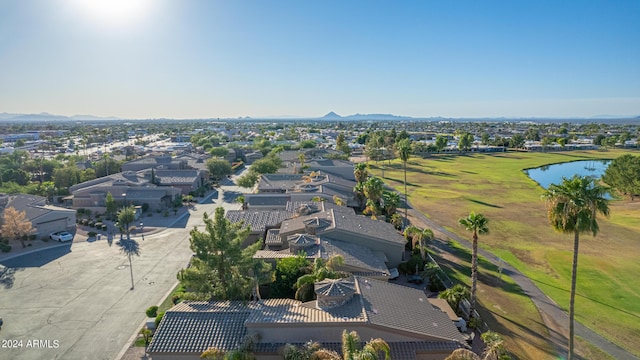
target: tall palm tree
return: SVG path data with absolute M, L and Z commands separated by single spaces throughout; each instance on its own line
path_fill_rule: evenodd
M 469 317 L 472 318 L 475 309 L 477 280 L 478 248 L 478 234 L 486 234 L 490 231 L 487 226 L 489 220 L 481 214 L 477 214 L 472 211 L 468 217 L 459 219 L 459 224 L 465 227 L 466 231 L 473 231 L 472 240 L 472 253 L 471 276 L 472 281 L 470 302 Z
M 432 230 L 431 230 L 427 228 L 425 229 L 417 232 L 413 235 L 415 240 L 419 243 L 421 257 L 423 261 L 426 261 L 426 246 L 425 241 L 431 240 L 434 238 L 434 234 Z
M 130 233 L 129 226 L 135 219 L 135 215 L 133 205 L 122 209 L 118 215 L 118 222 L 125 227 L 126 231 L 127 238 L 119 240 L 116 244 L 120 249 L 120 252 L 127 256 L 130 264 L 131 284 L 131 290 L 134 290 L 134 283 L 132 265 L 132 255 L 140 256 L 140 249 L 139 244 L 137 241 L 130 238 Z
M 563 177 L 561 184 L 551 184 L 542 196 L 546 201 L 546 206 L 549 222 L 554 229 L 560 232 L 574 235 L 573 261 L 569 310 L 570 326 L 568 359 L 572 360 L 574 349 L 574 308 L 579 248 L 579 234 L 585 232 L 591 232 L 595 237 L 600 229 L 597 222 L 597 214 L 599 213 L 605 216 L 609 215 L 608 201 L 605 196 L 607 189 L 599 185 L 591 178 L 576 176 L 568 179 Z
M 411 152 L 411 145 L 410 140 L 405 138 L 396 144 L 397 149 L 399 156 L 403 163 L 404 171 L 404 184 L 405 206 L 405 224 L 407 224 L 408 214 L 408 203 L 407 180 L 407 162 L 410 156 Z
M 369 175 L 368 172 L 366 163 L 362 162 L 362 163 L 355 164 L 354 169 L 354 176 L 357 183 L 364 183 L 367 179 Z

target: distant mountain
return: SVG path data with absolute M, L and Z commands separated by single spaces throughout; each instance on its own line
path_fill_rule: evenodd
M 109 116 L 110 117 L 103 117 L 91 115 L 75 115 L 71 117 L 71 119 L 76 120 L 122 120 L 121 118 Z
M 69 117 L 68 116 L 51 114 L 46 112 L 43 112 L 39 114 L 28 114 L 8 113 L 4 112 L 0 114 L 0 120 L 9 121 L 60 121 L 58 120 L 67 121 L 89 121 L 112 120 L 122 120 L 121 118 L 115 117 L 103 117 L 91 115 L 76 115 Z
M 356 114 L 345 116 L 341 116 L 332 111 L 327 114 L 319 119 L 328 120 L 336 120 L 340 119 L 351 120 L 401 120 L 412 119 L 412 117 L 403 116 L 399 116 L 391 114 Z
M 339 115 L 332 111 L 322 117 L 322 119 L 339 119 L 343 117 Z
M 23 114 L 12 117 L 6 120 L 25 120 L 38 121 L 59 120 L 65 120 L 69 121 L 73 119 L 66 116 L 49 114 L 49 113 L 44 112 L 39 114 Z

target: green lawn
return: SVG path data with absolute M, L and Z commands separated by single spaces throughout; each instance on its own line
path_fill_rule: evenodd
M 480 237 L 481 246 L 492 251 L 534 280 L 540 288 L 563 308 L 568 308 L 573 237 L 553 231 L 547 222 L 544 204 L 540 197 L 544 190 L 524 174 L 523 170 L 548 164 L 587 159 L 613 159 L 627 152 L 620 150 L 604 151 L 578 151 L 559 153 L 509 153 L 489 155 L 473 154 L 462 156 L 436 156 L 424 159 L 412 158 L 408 161 L 409 198 L 416 209 L 464 238 L 470 237 L 457 223 L 457 219 L 473 211 L 483 213 L 490 221 L 491 234 Z M 576 304 L 576 318 L 610 340 L 640 355 L 640 312 L 640 278 L 640 263 L 636 260 L 640 247 L 640 198 L 634 202 L 627 200 L 611 201 L 611 219 L 600 218 L 600 234 L 595 238 L 588 234 L 581 235 L 578 281 Z M 397 160 L 389 164 L 385 162 L 385 182 L 402 192 L 402 164 Z M 370 166 L 374 175 L 381 175 L 374 162 Z

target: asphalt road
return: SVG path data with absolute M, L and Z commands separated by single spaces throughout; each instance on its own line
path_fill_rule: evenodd
M 219 205 L 229 209 L 238 209 L 240 204 L 223 202 L 244 190 L 228 182 L 222 186 L 219 198 L 208 198 L 189 212 L 190 216 L 186 217 L 159 233 L 145 236 L 145 240 L 135 237 L 140 242 L 141 256 L 132 258 L 135 290 L 131 290 L 129 260 L 118 251 L 117 245 L 109 246 L 106 240 L 76 243 L 32 253 L 3 261 L 0 270 L 0 315 L 4 320 L 0 335 L 0 359 L 24 360 L 29 359 L 115 359 L 146 318 L 144 312 L 149 306 L 159 304 L 176 283 L 176 273 L 187 265 L 192 253 L 189 247 L 189 230 L 202 224 L 202 214 L 206 212 L 211 215 Z

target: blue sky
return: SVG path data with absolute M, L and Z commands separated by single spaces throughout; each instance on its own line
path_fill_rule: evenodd
M 448 117 L 586 117 L 600 115 L 640 115 L 640 1 L 476 1 L 368 1 L 168 0 L 4 0 L 0 2 L 0 112 L 32 113 L 47 112 L 64 115 L 85 114 L 131 118 L 183 118 L 293 116 L 318 117 L 332 110 L 342 115 L 357 113 L 388 113 L 419 117 L 443 116 Z

